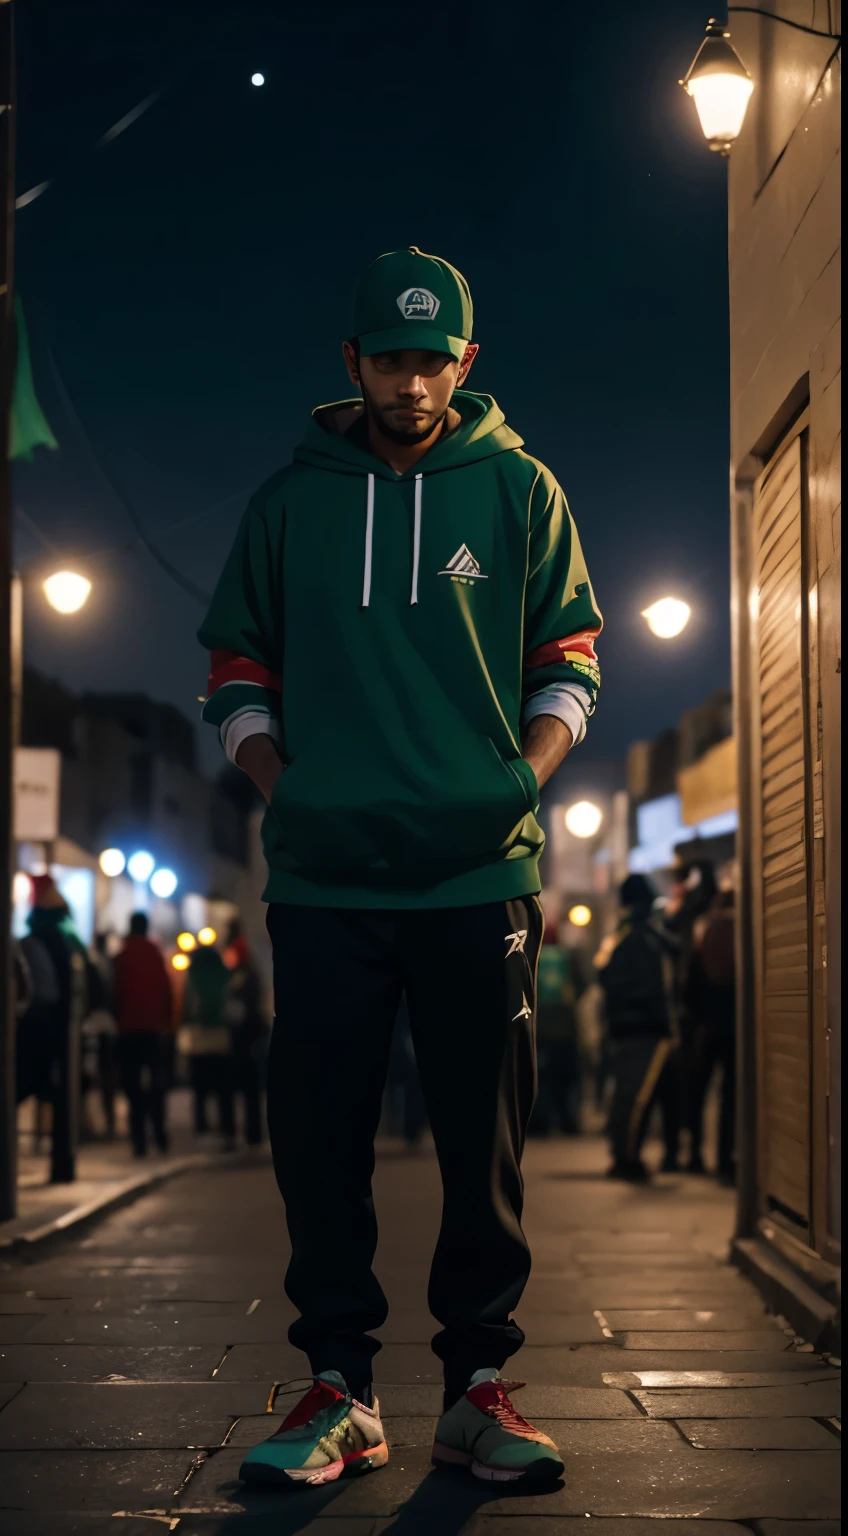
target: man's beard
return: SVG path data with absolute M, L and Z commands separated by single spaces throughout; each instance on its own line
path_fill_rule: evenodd
M 363 397 L 367 411 L 383 436 L 393 443 L 402 446 L 411 446 L 421 443 L 431 436 L 437 428 L 442 426 L 447 416 L 447 408 L 438 416 L 432 414 L 421 428 L 414 430 L 402 430 L 394 427 L 363 390 Z

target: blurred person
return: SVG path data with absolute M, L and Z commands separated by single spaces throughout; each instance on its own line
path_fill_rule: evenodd
M 361 397 L 318 409 L 292 466 L 273 476 L 253 499 L 199 636 L 213 655 L 205 717 L 269 803 L 264 825 L 276 997 L 268 1096 L 272 1149 L 293 1245 L 285 1289 L 300 1313 L 289 1339 L 308 1354 L 316 1384 L 277 1435 L 245 1457 L 244 1478 L 322 1482 L 349 1466 L 383 1466 L 388 1456 L 372 1394 L 372 1363 L 388 1304 L 371 1268 L 377 1240 L 370 1180 L 392 1036 L 402 993 L 407 996 L 413 1041 L 444 1186 L 444 1213 L 429 1288 L 446 1385 L 434 1454 L 470 1467 L 474 1439 L 487 1476 L 557 1477 L 563 1468 L 555 1446 L 518 1418 L 498 1373 L 524 1339 L 512 1317 L 530 1270 L 522 1222 L 521 1156 L 534 1094 L 535 971 L 543 924 L 538 902 L 539 790 L 583 735 L 600 680 L 594 646 L 601 624 L 574 524 L 554 475 L 526 454 L 492 398 L 462 389 L 475 357 L 468 284 L 450 264 L 411 247 L 378 257 L 359 281 L 344 362 Z M 483 1442 L 490 1407 L 501 1426 Z
M 54 1131 L 57 1111 L 62 1114 L 66 1105 L 62 1089 L 68 1067 L 68 1041 L 74 1037 L 80 1044 L 82 1024 L 89 1008 L 89 988 L 85 948 L 74 929 L 68 905 L 49 873 L 31 877 L 33 903 L 27 922 L 28 931 L 19 948 L 29 976 L 30 998 L 17 1023 L 16 1090 L 18 1103 L 31 1096 L 54 1106 Z
M 241 1097 L 244 1105 L 245 1139 L 248 1145 L 259 1145 L 263 1138 L 263 1100 L 269 1032 L 262 1008 L 262 979 L 248 943 L 237 923 L 233 923 L 223 959 L 230 972 L 226 1006 L 226 1017 L 230 1028 L 232 1080 L 235 1093 Z
M 674 977 L 674 996 L 679 1038 L 679 1069 L 681 1118 L 689 1135 L 689 1155 L 684 1166 L 686 1172 L 696 1174 L 705 1172 L 703 1163 L 695 1149 L 692 1119 L 696 1101 L 699 1073 L 696 1025 L 690 1009 L 687 983 L 692 957 L 695 926 L 711 905 L 717 888 L 714 866 L 709 859 L 687 859 L 681 854 L 681 862 L 673 874 L 671 892 L 662 907 L 662 926 L 673 937 L 677 946 Z
M 616 931 L 596 955 L 595 963 L 603 993 L 614 1087 L 608 1127 L 614 1159 L 609 1176 L 642 1183 L 650 1176 L 640 1155 L 650 1112 L 657 1099 L 666 1100 L 674 1112 L 680 1091 L 672 1061 L 676 1042 L 674 983 L 675 944 L 653 915 L 657 894 L 650 881 L 638 873 L 627 877 L 620 888 L 620 921 Z M 667 1141 L 664 1168 L 676 1167 L 676 1137 Z
M 689 1120 L 692 1139 L 690 1161 L 692 1171 L 704 1171 L 703 1142 L 703 1117 L 705 1100 L 715 1069 L 720 1073 L 717 1173 L 722 1183 L 732 1184 L 735 1178 L 734 1159 L 736 1083 L 736 1031 L 735 898 L 733 887 L 725 885 L 716 892 L 709 908 L 694 924 L 684 992 L 693 1030 L 692 1063 L 689 1081 Z
M 164 959 L 158 946 L 149 936 L 149 923 L 146 914 L 138 911 L 131 916 L 129 934 L 114 963 L 113 1004 L 117 1028 L 116 1054 L 123 1089 L 129 1104 L 130 1134 L 135 1156 L 146 1156 L 148 1123 L 159 1151 L 167 1152 L 169 1143 L 166 1127 L 167 1045 L 173 1033 L 173 995 Z
M 215 1098 L 218 1108 L 218 1128 L 225 1150 L 231 1150 L 235 1145 L 233 1040 L 228 1018 L 230 974 L 216 946 L 199 947 L 192 955 L 185 977 L 182 1000 L 183 1024 L 180 1033 L 180 1046 L 189 1058 L 190 1080 L 194 1097 L 194 1127 L 196 1135 L 208 1135 L 210 1130 L 207 1112 L 209 1097 Z
M 539 957 L 537 989 L 537 1020 L 536 1024 L 538 1083 L 536 1103 L 530 1121 L 529 1134 L 544 1136 L 556 1131 L 569 1136 L 578 1135 L 582 1079 L 576 1006 L 579 994 L 572 960 L 561 940 L 560 924 L 555 921 L 547 925 Z
M 115 1099 L 121 1082 L 117 1056 L 117 1025 L 114 1015 L 114 965 L 108 953 L 108 934 L 96 934 L 89 957 L 89 1012 L 83 1024 L 83 1034 L 90 1062 L 89 1069 L 90 1086 L 96 1089 L 100 1097 L 107 1141 L 114 1140 L 116 1132 Z

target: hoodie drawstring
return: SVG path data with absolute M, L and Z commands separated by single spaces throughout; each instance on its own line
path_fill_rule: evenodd
M 370 472 L 367 477 L 367 499 L 362 601 L 362 608 L 369 608 L 372 577 L 374 512 L 375 496 L 375 476 Z M 414 489 L 413 560 L 410 599 L 410 606 L 418 605 L 418 585 L 420 558 L 423 490 L 423 475 L 419 473 L 415 476 Z
M 423 475 L 419 473 L 415 475 L 414 504 L 413 560 L 410 605 L 418 605 L 418 582 L 420 558 L 423 482 Z
M 367 608 L 370 603 L 370 597 L 372 573 L 373 539 L 374 506 L 375 492 L 375 477 L 373 473 L 369 473 L 367 479 L 367 501 L 362 602 L 362 608 Z

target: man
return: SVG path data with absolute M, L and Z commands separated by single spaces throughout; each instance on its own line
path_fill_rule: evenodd
M 129 1103 L 131 1140 L 136 1157 L 146 1156 L 148 1122 L 160 1152 L 168 1150 L 168 1138 L 165 1126 L 165 1097 L 167 1065 L 167 1046 L 173 1030 L 173 997 L 164 959 L 158 947 L 149 937 L 148 918 L 143 912 L 131 916 L 129 935 L 115 962 L 114 979 L 114 1006 L 118 1032 L 117 1053 L 123 1088 Z
M 453 266 L 414 247 L 377 258 L 359 281 L 345 361 L 362 398 L 318 409 L 291 466 L 272 478 L 252 501 L 199 637 L 212 654 L 210 694 L 203 713 L 270 804 L 264 826 L 277 1013 L 269 1061 L 269 1129 L 292 1242 L 286 1292 L 301 1314 L 289 1338 L 308 1353 L 315 1384 L 275 1437 L 246 1456 L 245 1479 L 324 1482 L 388 1459 L 370 1375 L 388 1305 L 371 1268 L 377 1240 L 370 1180 L 391 1036 L 403 992 L 444 1185 L 444 1214 L 428 1290 L 431 1309 L 442 1325 L 433 1346 L 445 1369 L 445 1397 L 433 1457 L 495 1479 L 558 1477 L 563 1467 L 555 1446 L 516 1414 L 499 1371 L 524 1340 L 512 1317 L 529 1273 L 519 1164 L 534 1093 L 533 1021 L 536 965 L 540 943 L 538 791 L 585 730 L 599 681 L 593 642 L 601 625 L 570 513 L 553 475 L 527 455 L 492 398 L 462 390 L 476 353 L 469 286 Z
M 652 918 L 657 893 L 649 880 L 639 874 L 630 874 L 620 886 L 621 915 L 617 931 L 600 949 L 594 960 L 603 994 L 614 1089 L 609 1121 L 613 1158 L 610 1176 L 637 1183 L 650 1177 L 640 1155 L 651 1109 L 659 1097 L 662 1104 L 666 1142 L 665 1170 L 676 1168 L 678 1123 L 678 1075 L 675 1069 L 676 1027 L 674 1003 L 674 976 L 675 942 Z

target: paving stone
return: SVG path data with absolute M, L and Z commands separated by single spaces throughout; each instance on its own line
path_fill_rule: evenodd
M 112 1512 L 61 1514 L 51 1511 L 49 1518 L 49 1536 L 151 1536 L 151 1523 L 143 1517 L 119 1515 L 117 1519 Z M 48 1536 L 44 1511 L 11 1511 L 3 1510 L 2 1525 L 3 1536 Z M 336 1536 L 343 1536 L 342 1532 L 337 1528 Z
M 702 1449 L 728 1448 L 733 1449 L 757 1449 L 839 1452 L 839 1440 L 813 1418 L 749 1418 L 745 1419 L 718 1419 L 694 1420 L 682 1419 L 679 1424 L 680 1431 L 693 1446 Z
M 0 1412 L 17 1395 L 22 1388 L 25 1379 L 16 1373 L 16 1379 L 5 1380 L 0 1381 Z
M 766 1371 L 717 1371 L 713 1369 L 686 1369 L 682 1370 L 643 1370 L 632 1372 L 610 1372 L 603 1375 L 604 1384 L 628 1390 L 637 1387 L 651 1388 L 732 1387 L 784 1387 L 788 1384 L 786 1369 Z M 841 1373 L 821 1365 L 813 1371 L 794 1370 L 791 1385 L 811 1384 L 816 1385 L 823 1381 L 840 1381 Z M 799 1362 L 806 1358 L 794 1354 L 786 1358 Z
M 134 1316 L 109 1314 L 97 1312 L 58 1314 L 34 1322 L 25 1335 L 28 1342 L 98 1344 L 106 1342 L 119 1346 L 138 1346 L 153 1344 L 219 1345 L 222 1350 L 228 1345 L 242 1342 L 287 1343 L 289 1320 L 256 1320 L 240 1312 L 195 1316 L 187 1309 L 181 1316 L 147 1311 Z
M 615 1341 L 621 1348 L 629 1350 L 712 1350 L 757 1352 L 766 1351 L 777 1353 L 787 1351 L 790 1341 L 776 1328 L 718 1333 L 708 1331 L 690 1332 L 624 1331 L 615 1335 Z
M 27 1384 L 0 1417 L 0 1450 L 140 1449 L 140 1443 L 157 1449 L 220 1444 L 236 1418 L 242 1414 L 263 1412 L 269 1391 L 258 1383 L 250 1384 L 206 1382 L 165 1386 L 142 1384 L 129 1385 L 113 1384 Z
M 655 1520 L 640 1518 L 608 1519 L 594 1518 L 591 1528 L 592 1536 L 748 1536 L 744 1526 L 725 1521 L 673 1519 L 664 1520 L 660 1534 Z M 462 1524 L 460 1536 L 525 1536 L 519 1525 L 520 1513 L 509 1516 L 493 1515 L 485 1509 Z M 525 1528 L 534 1536 L 585 1536 L 584 1516 L 561 1516 L 540 1514 L 532 1517 L 532 1526 Z M 370 1536 L 404 1536 L 399 1523 L 402 1514 L 398 1518 L 392 1517 L 376 1520 L 371 1529 Z M 335 1533 L 330 1533 L 327 1520 L 328 1536 L 347 1536 L 347 1525 L 336 1526 Z M 419 1525 L 419 1536 L 427 1536 L 424 1526 Z M 186 1529 L 194 1535 L 194 1527 L 188 1524 Z M 452 1536 L 456 1525 L 447 1527 Z M 228 1523 L 226 1533 L 230 1536 L 231 1527 Z M 409 1536 L 413 1536 L 412 1528 L 408 1527 Z
M 739 1332 L 751 1328 L 762 1330 L 764 1323 L 764 1307 L 757 1309 L 742 1310 L 706 1309 L 695 1311 L 687 1310 L 655 1309 L 624 1310 L 599 1308 L 612 1332 L 628 1331 L 721 1332 Z M 774 1331 L 786 1342 L 774 1323 Z
M 310 1516 L 385 1516 L 400 1512 L 392 1530 L 396 1536 L 464 1530 L 464 1523 L 477 1513 L 523 1518 L 539 1515 L 676 1517 L 701 1515 L 721 1520 L 749 1520 L 781 1510 L 784 1518 L 835 1518 L 839 1507 L 839 1457 L 799 1452 L 696 1451 L 682 1443 L 650 1454 L 640 1450 L 573 1457 L 565 1483 L 541 1494 L 519 1489 L 506 1495 L 501 1484 L 478 1484 L 468 1476 L 431 1469 L 427 1450 L 413 1447 L 392 1458 L 386 1470 L 339 1489 L 339 1485 L 287 1493 L 285 1511 L 291 1520 L 290 1531 L 307 1529 Z M 251 1512 L 255 1517 L 281 1512 L 281 1500 L 272 1490 L 246 1490 L 236 1481 L 242 1450 L 226 1448 L 208 1459 L 191 1480 L 179 1508 L 200 1513 Z
M 759 1536 L 840 1536 L 841 1522 L 834 1520 L 811 1520 L 801 1521 L 775 1518 L 758 1520 L 754 1523 Z
M 0 1341 L 4 1344 L 18 1342 L 32 1336 L 32 1330 L 45 1320 L 43 1312 L 32 1314 L 25 1314 L 7 1315 L 0 1319 Z
M 184 1478 L 190 1459 L 185 1451 L 98 1451 L 81 1453 L 55 1450 L 50 1452 L 0 1451 L 0 1506 L 4 1536 L 6 1532 L 6 1511 L 21 1510 L 51 1511 L 49 1516 L 40 1513 L 43 1523 L 38 1536 L 51 1536 L 52 1511 L 116 1510 L 126 1506 L 138 1509 L 172 1502 Z M 116 1523 L 114 1536 L 119 1536 L 120 1526 Z
M 135 1349 L 77 1345 L 60 1346 L 22 1343 L 0 1349 L 0 1381 L 15 1379 L 34 1382 L 96 1382 L 117 1376 L 129 1381 L 181 1381 L 208 1380 L 224 1353 L 214 1346 L 179 1347 L 153 1346 Z
M 822 1384 L 750 1389 L 700 1389 L 693 1391 L 662 1390 L 658 1391 L 638 1389 L 632 1393 L 650 1416 L 666 1419 L 741 1418 L 747 1415 L 766 1418 L 823 1417 L 839 1416 L 840 1396 L 838 1382 L 827 1382 Z

